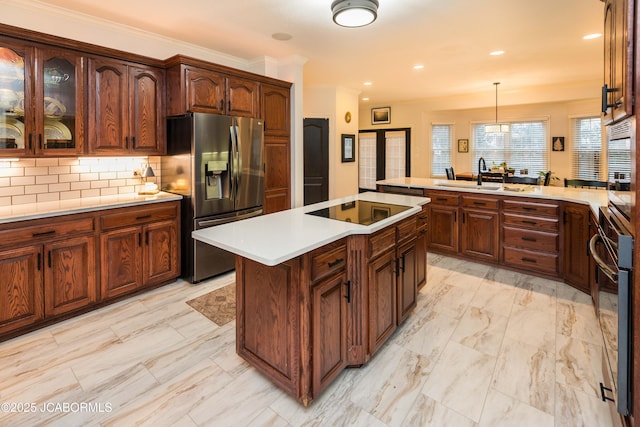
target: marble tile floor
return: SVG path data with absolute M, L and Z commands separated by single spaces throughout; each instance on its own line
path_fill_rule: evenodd
M 170 426 L 510 426 L 611 426 L 609 408 L 599 397 L 602 338 L 589 297 L 562 283 L 429 253 L 428 260 L 428 284 L 420 291 L 417 309 L 363 369 L 348 369 L 317 399 L 306 409 L 287 396 L 235 354 L 235 320 L 220 328 L 184 302 L 233 282 L 233 273 L 194 286 L 182 281 L 0 344 L 0 426 L 131 426 L 135 425 Z

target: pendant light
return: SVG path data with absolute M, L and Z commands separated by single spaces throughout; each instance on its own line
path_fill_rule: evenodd
M 509 132 L 510 126 L 508 123 L 498 123 L 498 86 L 501 82 L 494 82 L 496 94 L 496 102 L 495 111 L 496 111 L 495 115 L 496 117 L 495 124 L 489 124 L 485 126 L 485 133 L 490 134 L 500 134 Z
M 332 3 L 331 8 L 333 15 L 333 21 L 340 26 L 349 27 L 360 27 L 368 25 L 375 21 L 377 17 L 377 10 L 379 5 L 378 0 L 336 0 Z

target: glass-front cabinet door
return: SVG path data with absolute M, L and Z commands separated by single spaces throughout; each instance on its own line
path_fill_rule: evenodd
M 32 94 L 30 66 L 33 56 L 33 48 L 10 43 L 0 39 L 0 156 L 21 156 L 32 152 L 33 146 L 33 114 L 30 101 Z
M 35 102 L 36 141 L 34 141 L 35 152 L 40 155 L 48 155 L 57 156 L 82 153 L 84 141 L 84 110 L 82 101 L 84 94 L 84 57 L 76 55 L 72 52 L 61 50 L 38 49 L 36 53 L 38 60 L 36 61 Z

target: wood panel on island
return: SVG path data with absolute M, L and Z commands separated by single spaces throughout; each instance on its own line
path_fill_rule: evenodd
M 417 289 L 426 278 L 426 244 L 420 246 L 419 242 L 424 243 L 424 218 L 418 219 L 419 213 L 370 235 L 352 235 L 274 266 L 268 266 L 240 256 L 236 257 L 236 278 L 238 298 L 237 327 L 237 352 L 275 383 L 306 406 L 315 398 L 348 366 L 360 366 L 366 363 L 407 317 L 416 305 Z M 418 261 L 418 256 L 424 256 L 425 262 Z

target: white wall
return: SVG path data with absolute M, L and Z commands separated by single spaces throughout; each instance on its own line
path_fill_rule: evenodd
M 472 148 L 471 127 L 473 122 L 483 121 L 490 122 L 495 121 L 495 105 L 491 107 L 466 109 L 461 108 L 442 110 L 438 107 L 442 105 L 436 100 L 422 100 L 424 101 L 391 104 L 391 123 L 387 125 L 370 125 L 370 108 L 383 105 L 367 106 L 360 110 L 360 129 L 410 127 L 412 131 L 411 152 L 411 169 L 413 177 L 430 177 L 430 141 L 432 124 L 453 124 L 454 128 L 452 153 L 453 159 L 452 165 L 457 172 L 470 171 L 477 169 L 472 163 Z M 565 136 L 565 152 L 553 152 L 549 147 L 549 167 L 559 178 L 570 177 L 572 143 L 571 118 L 585 116 L 599 116 L 600 98 L 591 98 L 574 101 L 539 103 L 534 104 L 498 106 L 498 119 L 506 121 L 529 119 L 549 119 L 549 138 L 556 136 Z M 457 153 L 457 139 L 470 139 L 470 153 Z

